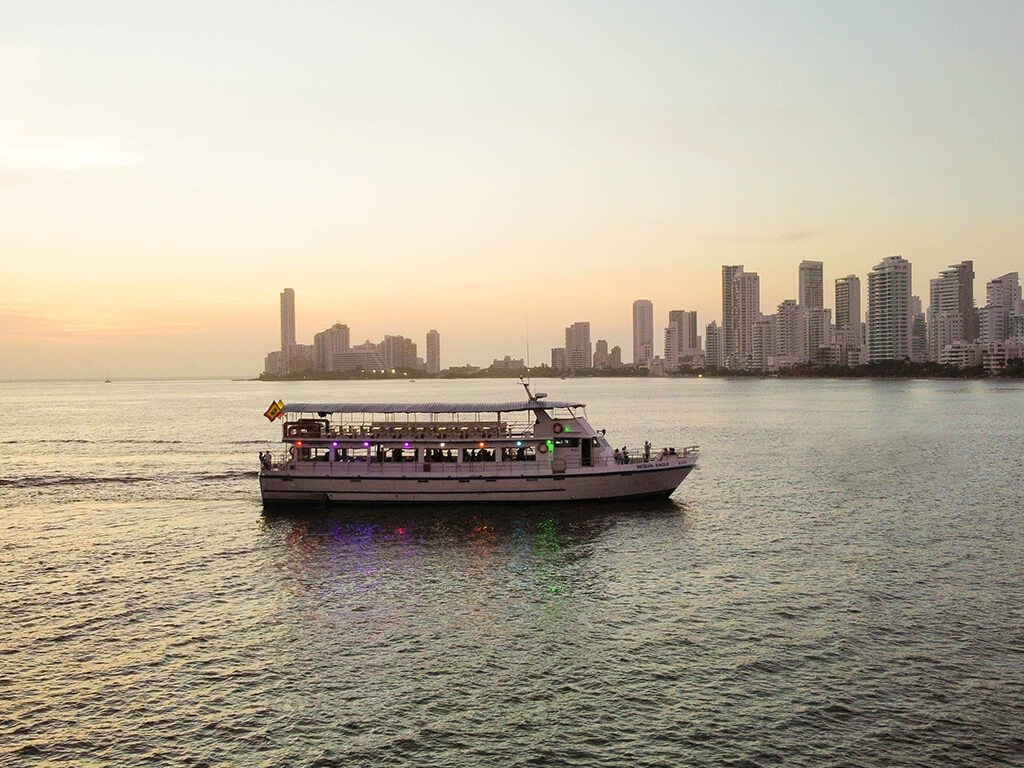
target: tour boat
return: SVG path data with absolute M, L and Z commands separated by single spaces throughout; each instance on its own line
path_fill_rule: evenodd
M 272 403 L 265 416 L 283 420 L 284 455 L 261 453 L 260 486 L 264 505 L 302 503 L 582 501 L 669 496 L 697 464 L 698 446 L 659 449 L 653 456 L 648 442 L 641 451 L 612 447 L 603 430 L 596 430 L 586 421 L 584 403 L 548 400 L 545 393 L 532 394 L 526 382 L 527 401 L 479 403 Z

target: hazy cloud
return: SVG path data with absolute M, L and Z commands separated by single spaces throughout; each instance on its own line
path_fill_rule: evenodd
M 791 243 L 814 238 L 825 234 L 823 229 L 806 229 L 772 234 L 753 234 L 729 235 L 713 237 L 707 239 L 720 242 L 753 243 L 767 244 L 780 243 Z
M 96 168 L 112 168 L 139 165 L 142 161 L 136 156 L 118 149 L 76 141 L 40 142 L 16 142 L 6 141 L 0 136 L 0 167 L 19 169 L 38 169 L 58 171 L 75 171 Z
M 195 321 L 166 322 L 155 327 L 133 327 L 112 323 L 107 324 L 57 320 L 57 319 L 26 314 L 0 314 L 0 340 L 8 342 L 69 344 L 102 343 L 132 337 L 146 338 L 197 334 L 203 331 L 202 323 Z
M 23 46 L 0 46 L 0 94 L 10 93 L 19 89 L 29 78 L 39 58 L 38 52 L 31 48 Z

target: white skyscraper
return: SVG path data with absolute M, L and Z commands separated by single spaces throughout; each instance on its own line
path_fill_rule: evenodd
M 830 346 L 831 309 L 819 308 L 806 309 L 805 321 L 806 325 L 806 348 L 805 355 L 808 361 L 813 363 L 820 362 L 819 357 L 822 347 Z
M 295 299 L 294 289 L 285 288 L 280 295 L 280 323 L 281 351 L 287 354 L 288 350 L 296 344 Z
M 314 370 L 324 372 L 331 372 L 336 370 L 334 354 L 343 353 L 350 351 L 350 333 L 347 325 L 337 323 L 330 328 L 314 335 L 313 354 L 313 364 Z
M 853 274 L 835 280 L 835 325 L 840 344 L 856 347 L 860 346 L 859 341 L 861 318 L 861 286 L 859 278 Z
M 568 370 L 572 372 L 591 369 L 593 357 L 590 336 L 590 322 L 576 322 L 565 329 L 565 363 Z
M 722 349 L 725 366 L 729 368 L 746 368 L 751 364 L 753 353 L 753 325 L 760 317 L 759 292 L 759 277 L 757 273 L 745 272 L 742 265 L 723 266 L 723 308 Z
M 808 309 L 819 309 L 823 307 L 823 263 L 819 261 L 805 261 L 800 262 L 799 269 L 799 304 Z
M 756 370 L 768 370 L 775 369 L 777 365 L 778 315 L 763 316 L 753 324 L 753 354 L 751 367 Z
M 790 366 L 807 362 L 807 309 L 792 299 L 788 299 L 779 304 L 777 310 L 777 317 L 775 353 L 779 365 Z
M 664 350 L 665 366 L 667 370 L 675 370 L 679 366 L 681 359 L 700 354 L 700 338 L 697 333 L 697 317 L 695 311 L 673 310 L 669 312 L 669 323 L 665 330 L 664 339 Z
M 648 365 L 654 356 L 654 322 L 653 303 L 646 299 L 639 299 L 633 302 L 633 365 Z
M 551 348 L 551 367 L 554 371 L 561 372 L 566 370 L 566 350 L 563 346 L 562 348 Z
M 900 256 L 893 256 L 884 259 L 868 274 L 867 342 L 869 362 L 911 358 L 911 264 Z
M 708 366 L 719 367 L 723 366 L 722 334 L 721 329 L 715 321 L 713 321 L 705 326 L 705 336 L 706 363 Z
M 934 361 L 940 360 L 943 348 L 958 341 L 973 342 L 978 336 L 977 314 L 974 306 L 973 291 L 973 261 L 967 260 L 940 272 L 939 278 L 930 280 L 930 302 L 927 314 L 928 350 L 928 359 Z
M 439 373 L 441 369 L 440 358 L 440 335 L 437 330 L 431 329 L 426 336 L 426 369 L 428 373 L 435 374 Z

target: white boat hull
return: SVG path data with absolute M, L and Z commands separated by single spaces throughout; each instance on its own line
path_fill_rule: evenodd
M 696 460 L 675 459 L 597 468 L 583 468 L 562 473 L 548 471 L 516 472 L 485 465 L 456 465 L 434 464 L 429 471 L 409 471 L 402 467 L 345 464 L 303 465 L 260 471 L 260 485 L 264 504 L 336 503 L 525 502 L 592 500 L 669 496 L 693 469 Z

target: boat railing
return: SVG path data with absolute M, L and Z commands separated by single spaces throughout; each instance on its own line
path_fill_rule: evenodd
M 532 426 L 528 428 L 524 425 L 516 425 L 506 422 L 476 422 L 444 424 L 389 423 L 333 425 L 328 436 L 353 439 L 361 438 L 426 440 L 467 439 L 487 439 L 510 438 L 514 436 L 525 436 L 529 430 L 532 435 Z
M 375 455 L 368 460 L 365 454 L 352 455 L 332 462 L 323 457 L 315 459 L 297 459 L 288 452 L 271 455 L 270 466 L 263 465 L 265 469 L 290 470 L 305 466 L 318 474 L 323 473 L 330 476 L 371 474 L 418 475 L 428 472 L 434 475 L 463 476 L 493 476 L 571 472 L 592 468 L 609 470 L 629 464 L 640 464 L 694 456 L 699 450 L 698 446 L 688 446 L 665 456 L 653 453 L 647 459 L 642 449 L 628 450 L 628 461 L 624 460 L 622 451 L 618 456 L 593 456 L 586 464 L 579 454 L 571 453 L 554 457 L 539 455 L 532 459 L 473 461 L 458 461 L 454 458 L 444 461 L 404 460 L 378 459 Z

